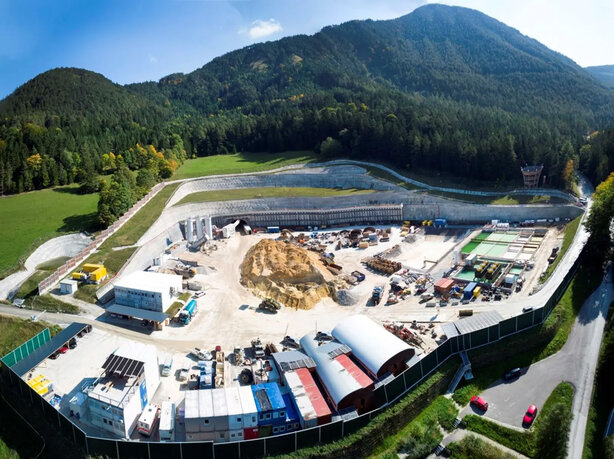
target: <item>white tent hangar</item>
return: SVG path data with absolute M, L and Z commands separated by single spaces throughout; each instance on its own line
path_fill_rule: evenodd
M 317 374 L 324 385 L 326 392 L 332 405 L 338 410 L 353 406 L 359 411 L 364 411 L 369 405 L 372 396 L 373 382 L 349 357 L 350 349 L 346 346 L 336 341 L 332 341 L 319 345 L 313 332 L 305 336 L 299 341 L 305 353 L 315 361 Z
M 364 315 L 356 315 L 347 318 L 340 322 L 332 331 L 333 337 L 350 348 L 352 353 L 373 376 L 380 377 L 388 373 L 396 375 L 406 368 L 406 362 L 414 355 L 415 350 L 406 343 Z

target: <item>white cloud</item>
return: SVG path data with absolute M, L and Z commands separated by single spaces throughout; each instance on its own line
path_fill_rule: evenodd
M 275 19 L 272 18 L 268 20 L 257 20 L 252 22 L 248 30 L 243 29 L 238 32 L 240 33 L 246 33 L 252 39 L 257 39 L 265 37 L 279 32 L 283 30 L 281 24 Z

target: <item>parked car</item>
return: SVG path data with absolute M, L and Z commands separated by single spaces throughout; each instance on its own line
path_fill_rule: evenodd
M 68 351 L 68 347 L 65 345 L 63 346 L 56 351 L 56 352 L 60 352 L 58 353 L 64 354 Z
M 517 378 L 520 377 L 521 373 L 521 369 L 519 368 L 515 368 L 511 370 L 510 370 L 504 374 L 503 378 L 505 381 L 509 381 Z
M 75 338 L 74 337 L 69 340 L 68 345 L 69 349 L 73 349 L 77 347 L 77 342 Z
M 487 411 L 489 405 L 485 400 L 480 397 L 474 395 L 471 399 L 471 404 L 477 408 L 483 411 Z
M 59 351 L 56 351 L 50 355 L 49 358 L 55 360 L 59 355 Z
M 538 408 L 533 404 L 529 406 L 529 407 L 523 418 L 523 426 L 527 427 L 531 426 L 537 414 Z
M 522 308 L 522 312 L 525 313 L 533 311 L 534 307 L 533 306 L 530 306 Z

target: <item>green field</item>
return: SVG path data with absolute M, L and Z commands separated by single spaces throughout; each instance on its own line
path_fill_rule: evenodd
M 199 192 L 193 193 L 183 198 L 177 205 L 189 203 L 254 199 L 266 198 L 289 197 L 323 197 L 342 196 L 371 193 L 375 190 L 328 188 L 296 187 L 263 187 L 259 188 L 249 188 Z
M 280 153 L 241 153 L 226 155 L 217 155 L 186 160 L 179 168 L 174 175 L 172 179 L 184 179 L 210 175 L 260 172 L 294 164 L 316 162 L 320 159 L 311 151 L 291 151 Z
M 77 193 L 78 185 L 73 185 L 0 198 L 0 256 L 0 278 L 4 277 L 16 269 L 18 262 L 23 262 L 29 253 L 37 246 L 46 240 L 66 233 L 84 230 L 92 230 L 95 226 L 98 194 L 81 195 Z

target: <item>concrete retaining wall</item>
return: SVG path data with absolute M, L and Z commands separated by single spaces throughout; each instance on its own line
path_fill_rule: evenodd
M 184 183 L 175 192 L 168 202 L 168 206 L 174 205 L 190 194 L 198 192 L 236 189 L 270 187 L 298 187 L 351 189 L 352 188 L 381 190 L 380 191 L 404 190 L 404 188 L 368 175 L 365 169 L 357 166 L 335 166 L 331 167 L 306 168 L 299 171 L 291 171 L 282 173 L 246 176 L 231 176 L 224 178 L 203 178 Z

